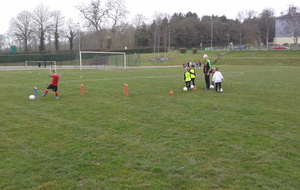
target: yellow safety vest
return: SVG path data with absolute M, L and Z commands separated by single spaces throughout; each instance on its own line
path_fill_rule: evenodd
M 190 72 L 185 72 L 185 81 L 191 81 L 191 76 Z
M 191 77 L 191 78 L 195 78 L 195 70 L 194 69 L 190 69 Z

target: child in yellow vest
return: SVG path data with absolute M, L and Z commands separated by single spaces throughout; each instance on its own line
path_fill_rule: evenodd
M 195 71 L 195 67 L 196 66 L 192 65 L 190 70 L 189 71 L 191 75 L 191 81 L 193 86 L 195 87 L 195 78 L 196 74 Z
M 191 74 L 188 67 L 185 67 L 184 70 L 184 81 L 186 85 L 187 89 L 190 89 L 191 85 Z

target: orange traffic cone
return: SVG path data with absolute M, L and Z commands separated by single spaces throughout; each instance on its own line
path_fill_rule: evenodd
M 170 94 L 173 94 L 173 92 L 174 91 L 170 90 Z

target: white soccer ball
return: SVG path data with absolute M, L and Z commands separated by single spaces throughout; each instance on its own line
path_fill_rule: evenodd
M 35 96 L 34 95 L 30 95 L 29 98 L 29 100 L 35 100 Z
M 188 91 L 188 89 L 189 88 L 185 87 L 184 86 L 183 91 Z
M 194 85 L 190 85 L 192 86 L 189 88 L 194 89 Z
M 214 85 L 210 85 L 210 89 L 214 89 Z
M 221 87 L 219 91 L 221 94 L 223 91 L 223 89 Z

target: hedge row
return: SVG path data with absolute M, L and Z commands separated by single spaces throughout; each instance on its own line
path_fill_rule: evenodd
M 10 55 L 12 54 L 6 55 L 0 55 L 0 63 L 18 63 L 28 61 L 72 61 L 78 59 L 79 59 L 78 54 L 79 53 L 71 53 L 57 54 L 46 53 L 42 54 L 18 54 Z M 153 53 L 154 49 L 152 48 L 147 48 L 143 49 L 137 49 L 121 50 L 111 51 L 114 52 L 124 52 L 127 54 L 134 54 L 149 53 Z M 164 52 L 165 50 L 164 48 L 160 48 L 159 51 L 160 52 Z M 158 51 L 158 49 L 155 50 Z
M 16 54 L 14 55 L 1 55 L 0 58 L 0 63 L 15 63 L 29 61 L 61 61 L 76 60 L 78 54 Z

